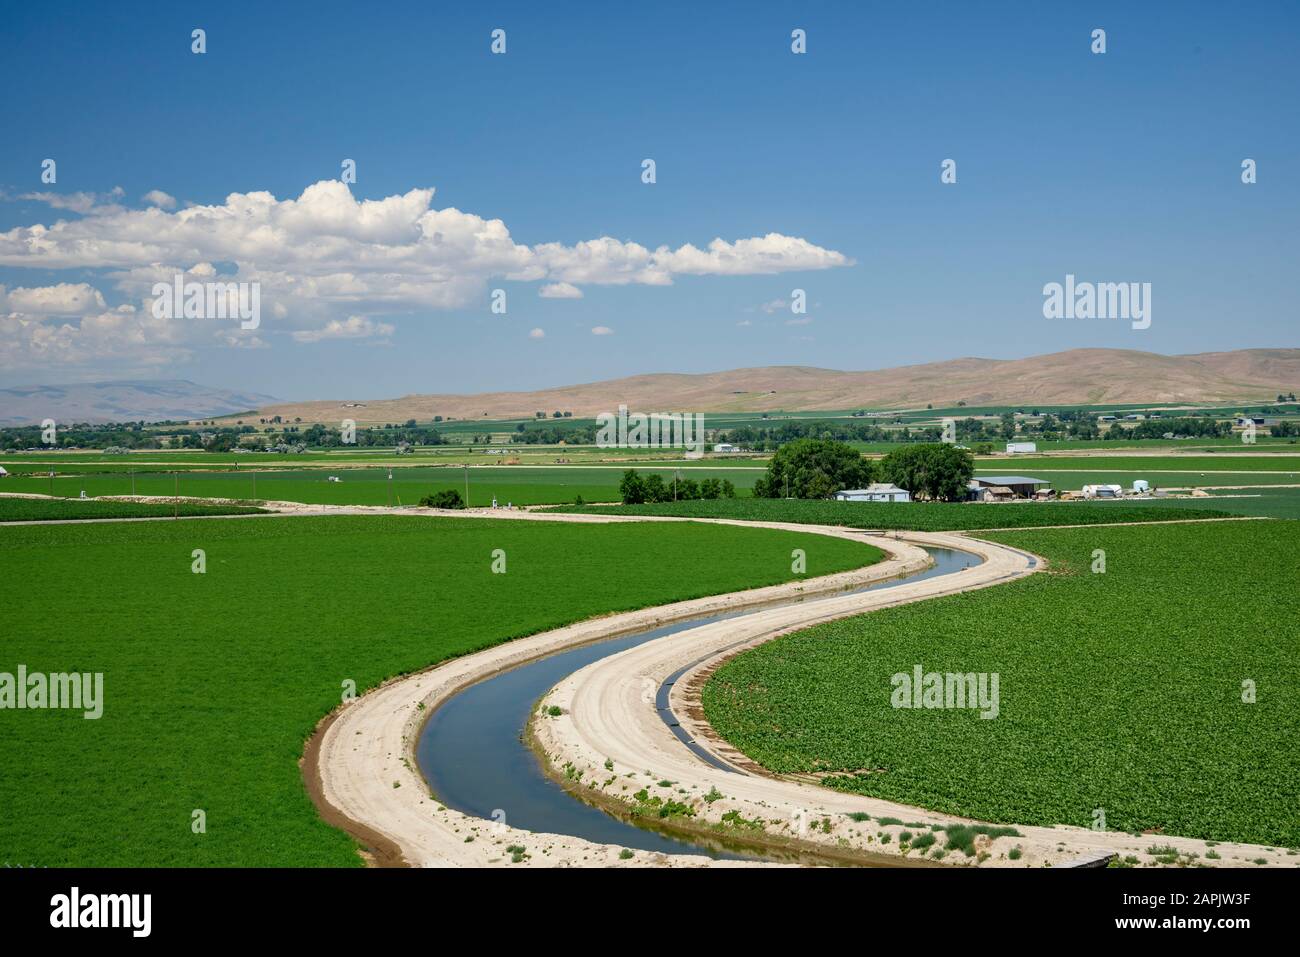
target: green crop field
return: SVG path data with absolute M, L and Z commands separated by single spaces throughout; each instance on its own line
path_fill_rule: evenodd
M 0 497 L 0 522 L 137 518 L 141 517 L 218 515 L 260 513 L 263 509 L 235 506 L 198 505 L 184 502 L 170 505 L 67 499 L 32 499 Z
M 1053 571 L 1006 585 L 856 617 L 787 636 L 743 654 L 721 669 L 704 690 L 705 714 L 721 734 L 760 763 L 778 772 L 830 771 L 832 787 L 998 823 L 1091 826 L 1098 808 L 1111 829 L 1300 847 L 1300 710 L 1294 706 L 1300 682 L 1300 597 L 1295 580 L 1300 524 L 1278 521 L 1001 533 L 987 537 L 1048 557 Z M 918 663 L 925 671 L 999 674 L 999 714 L 987 721 L 971 710 L 893 708 L 891 675 L 911 672 Z M 1096 549 L 1105 550 L 1106 572 L 1092 573 Z M 1243 681 L 1255 682 L 1256 703 L 1243 702 Z
M 1110 471 L 1130 473 L 1163 471 L 1168 472 L 1275 472 L 1300 477 L 1300 455 L 1257 455 L 1241 454 L 1238 447 L 1238 454 L 1206 455 L 1152 455 L 1138 456 L 1108 455 L 1028 455 L 1005 458 L 977 458 L 977 471 L 1006 474 L 1034 474 L 1034 468 L 1066 470 L 1077 472 Z
M 5 608 L 0 672 L 103 672 L 103 716 L 90 721 L 77 711 L 3 711 L 0 744 L 0 860 L 26 865 L 358 865 L 351 839 L 321 822 L 302 785 L 298 764 L 306 739 L 320 718 L 340 703 L 344 680 L 364 691 L 389 677 L 510 639 L 599 614 L 791 580 L 791 549 L 806 549 L 809 577 L 866 565 L 882 557 L 871 545 L 817 536 L 693 523 L 581 524 L 393 516 L 342 516 L 48 526 L 0 526 L 0 607 Z M 205 810 L 207 834 L 191 833 L 192 810 Z M 506 552 L 506 574 L 490 571 L 493 549 Z M 192 573 L 193 549 L 206 552 L 206 574 Z
M 1211 492 L 1209 498 L 1152 500 L 1152 506 L 1177 510 L 1190 508 L 1198 510 L 1207 507 L 1236 515 L 1293 519 L 1300 519 L 1300 488 L 1261 488 L 1249 490 L 1236 490 L 1225 492 Z
M 677 459 L 665 450 L 606 449 L 584 446 L 514 446 L 503 455 L 490 455 L 483 449 L 450 449 L 442 445 L 432 449 L 420 449 L 398 456 L 390 449 L 307 452 L 297 455 L 233 455 L 228 452 L 156 451 L 137 451 L 127 455 L 104 455 L 97 452 L 27 452 L 21 455 L 0 456 L 0 463 L 15 476 L 29 476 L 47 479 L 52 468 L 56 475 L 95 475 L 99 473 L 194 472 L 258 472 L 301 471 L 309 472 L 349 468 L 427 468 L 431 465 L 479 465 L 483 467 L 501 467 L 503 459 L 517 460 L 510 464 L 563 468 L 581 467 L 628 468 L 766 468 L 766 459 L 755 460 L 745 456 L 730 455 L 709 459 Z
M 1122 501 L 1100 502 L 951 503 L 870 503 L 817 500 L 749 499 L 707 500 L 627 506 L 558 507 L 553 511 L 635 515 L 671 515 L 697 518 L 714 517 L 761 521 L 838 525 L 872 529 L 906 529 L 924 531 L 1055 526 L 1063 525 L 1221 518 L 1228 513 L 1208 507 L 1191 507 L 1176 511 L 1159 507 L 1152 503 L 1134 504 Z
M 1048 487 L 1061 491 L 1079 491 L 1085 484 L 1112 483 L 1129 490 L 1136 479 L 1146 480 L 1153 489 L 1237 486 L 1264 486 L 1286 484 L 1300 484 L 1300 472 L 1292 476 L 1285 473 L 1265 471 L 1221 472 L 1159 472 L 1143 470 L 1123 471 L 1092 470 L 1088 471 L 1069 471 L 1067 463 L 1057 460 L 1044 469 L 990 470 L 979 464 L 974 473 L 976 477 L 1013 474 L 1042 479 L 1048 483 Z
M 352 468 L 335 470 L 213 471 L 176 473 L 138 472 L 133 476 L 119 472 L 43 477 L 17 475 L 4 480 L 4 491 L 38 493 L 77 497 L 84 490 L 89 496 L 112 495 L 190 496 L 250 500 L 280 500 L 314 504 L 415 505 L 422 496 L 446 489 L 455 489 L 465 496 L 467 477 L 470 506 L 488 506 L 495 495 L 501 505 L 573 503 L 578 495 L 588 501 L 617 501 L 622 469 L 574 466 L 546 467 L 509 466 L 462 468 L 414 467 L 393 469 L 390 484 L 387 468 Z M 741 495 L 746 495 L 761 471 L 698 468 L 689 473 L 693 479 L 716 477 L 731 480 Z M 637 468 L 642 472 L 658 472 L 670 483 L 674 470 Z M 329 475 L 336 475 L 341 481 L 329 482 Z

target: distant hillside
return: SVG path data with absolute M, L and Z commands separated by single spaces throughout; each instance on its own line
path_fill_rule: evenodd
M 962 400 L 972 405 L 1254 402 L 1273 399 L 1280 392 L 1300 391 L 1300 349 L 1256 349 L 1182 356 L 1168 356 L 1128 350 L 1082 349 L 1016 360 L 971 358 L 873 371 L 854 372 L 790 366 L 762 367 L 703 374 L 652 374 L 532 392 L 500 392 L 469 395 L 443 394 L 412 395 L 394 399 L 358 398 L 278 404 L 261 408 L 260 414 L 335 424 L 348 417 L 362 424 L 429 420 L 435 415 L 459 419 L 532 417 L 535 412 L 571 411 L 576 417 L 589 417 L 625 404 L 635 411 L 793 411 L 951 406 Z
M 48 417 L 59 423 L 182 420 L 216 416 L 254 409 L 278 400 L 268 395 L 203 387 L 184 380 L 161 381 L 119 381 L 56 386 L 41 385 L 0 389 L 0 425 L 37 424 Z

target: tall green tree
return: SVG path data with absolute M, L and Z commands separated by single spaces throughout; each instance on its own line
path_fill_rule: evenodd
M 620 493 L 623 504 L 643 504 L 646 500 L 646 491 L 643 478 L 634 470 L 630 469 L 625 472 L 620 484 Z
M 945 443 L 911 445 L 890 452 L 881 460 L 880 470 L 884 479 L 912 493 L 913 497 L 941 501 L 959 501 L 965 498 L 967 486 L 973 475 L 974 461 L 970 452 Z
M 766 474 L 755 483 L 753 494 L 757 497 L 815 499 L 827 498 L 842 489 L 863 487 L 873 480 L 874 466 L 851 446 L 835 440 L 805 438 L 784 444 L 774 453 Z

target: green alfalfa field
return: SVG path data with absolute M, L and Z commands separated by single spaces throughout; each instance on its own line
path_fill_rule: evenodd
M 103 672 L 105 709 L 98 721 L 69 710 L 0 710 L 0 860 L 13 866 L 358 865 L 352 839 L 321 822 L 303 787 L 298 762 L 314 725 L 340 702 L 346 680 L 360 693 L 388 678 L 513 638 L 601 614 L 791 580 L 791 550 L 806 550 L 808 577 L 870 564 L 882 555 L 869 545 L 819 536 L 695 523 L 576 524 L 405 516 L 240 518 L 46 526 L 0 526 L 0 608 L 4 608 L 0 672 Z M 206 814 L 206 834 L 190 830 L 195 809 Z M 494 549 L 505 552 L 505 574 L 491 572 Z M 194 549 L 205 551 L 206 573 L 194 573 Z
M 132 518 L 215 516 L 238 514 L 256 514 L 264 511 L 258 508 L 228 505 L 210 505 L 181 501 L 165 504 L 73 499 L 29 498 L 0 496 L 0 522 L 106 520 Z
M 1279 520 L 1006 532 L 981 536 L 1047 557 L 1051 571 L 995 587 L 851 618 L 785 636 L 739 656 L 720 669 L 703 691 L 706 716 L 724 737 L 774 772 L 825 772 L 828 786 L 991 822 L 1010 824 L 1094 826 L 1099 810 L 1110 829 L 1300 848 L 1300 595 L 1295 584 L 1300 555 L 1300 522 Z M 894 708 L 892 676 L 912 672 L 918 663 L 926 672 L 999 674 L 998 717 L 984 720 L 975 710 Z

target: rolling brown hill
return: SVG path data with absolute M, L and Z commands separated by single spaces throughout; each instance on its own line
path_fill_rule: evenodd
M 575 417 L 590 417 L 625 404 L 634 411 L 792 411 L 942 407 L 962 401 L 969 405 L 1158 403 L 1257 402 L 1300 389 L 1300 349 L 1258 349 L 1171 356 L 1129 350 L 1081 349 L 1015 360 L 968 358 L 881 370 L 856 372 L 792 366 L 761 367 L 702 374 L 651 374 L 531 392 L 411 395 L 393 399 L 346 399 L 274 404 L 261 408 L 259 415 L 335 424 L 347 417 L 364 424 L 430 420 L 434 415 L 459 419 L 531 418 L 535 412 L 571 411 Z

